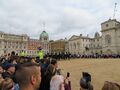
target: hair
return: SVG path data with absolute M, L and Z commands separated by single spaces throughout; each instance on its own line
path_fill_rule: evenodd
M 38 64 L 29 62 L 29 63 L 22 64 L 18 66 L 15 74 L 15 79 L 16 77 L 17 82 L 20 86 L 21 87 L 27 87 L 25 86 L 29 85 L 30 81 L 32 75 L 35 75 L 37 78 L 38 73 L 36 67 L 40 67 L 39 66 Z
M 12 50 L 11 55 L 15 56 L 15 52 L 13 51 Z
M 51 64 L 55 65 L 57 62 L 57 60 L 53 59 L 51 62 Z
M 4 79 L 1 77 L 0 78 L 0 90 L 1 90 L 2 87 L 2 83 Z
M 50 90 L 64 90 L 64 87 L 60 86 L 64 83 L 64 77 L 61 75 L 57 75 L 53 76 L 50 82 Z
M 85 78 L 81 78 L 80 83 L 80 85 L 82 89 L 79 90 L 85 89 L 89 90 L 93 90 L 93 87 L 90 82 L 87 82 Z
M 10 90 L 14 87 L 14 83 L 12 79 L 10 78 L 5 78 L 2 82 L 1 86 L 1 90 Z
M 102 90 L 120 90 L 120 85 L 119 85 L 116 83 L 105 81 L 104 86 L 103 85 Z
M 4 68 L 3 67 L 3 66 L 0 62 L 0 67 Z

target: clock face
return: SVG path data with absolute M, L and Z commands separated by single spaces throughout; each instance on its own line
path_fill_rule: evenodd
M 105 38 L 105 42 L 107 45 L 111 44 L 111 36 L 110 35 L 106 35 Z

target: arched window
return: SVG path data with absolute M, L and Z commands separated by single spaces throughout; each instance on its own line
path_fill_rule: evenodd
M 72 44 L 70 44 L 70 47 L 72 51 Z
M 74 49 L 76 49 L 76 43 L 74 43 Z
M 79 42 L 77 42 L 77 43 L 77 47 L 79 50 L 80 46 Z
M 111 44 L 111 36 L 110 35 L 106 35 L 105 38 L 105 43 L 107 44 Z

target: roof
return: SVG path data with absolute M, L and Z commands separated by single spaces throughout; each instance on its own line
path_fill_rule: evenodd
M 83 39 L 93 39 L 87 36 L 79 36 L 73 35 L 69 40 L 70 42 L 70 40 Z
M 120 24 L 120 22 L 115 19 L 110 19 L 100 24 L 104 24 L 109 22 L 112 21 L 116 22 Z
M 43 31 L 40 35 L 40 37 L 48 37 L 48 33 L 45 31 Z
M 13 36 L 26 37 L 30 37 L 26 34 L 23 34 L 19 35 L 15 34 L 7 33 L 0 31 L 1 34 L 6 35 Z

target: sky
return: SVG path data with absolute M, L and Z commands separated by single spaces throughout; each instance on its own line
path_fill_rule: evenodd
M 86 37 L 88 33 L 90 37 L 93 37 L 95 32 L 100 32 L 101 30 L 101 23 L 111 18 L 112 20 L 113 18 L 113 16 L 115 3 L 117 3 L 116 13 L 115 18 L 116 19 L 119 21 L 120 21 L 120 0 L 0 0 L 0 31 L 2 31 L 6 33 L 19 34 L 26 34 L 32 38 L 39 39 L 39 37 L 42 31 L 45 30 L 49 35 L 49 39 L 51 40 L 64 39 L 66 36 L 68 39 L 73 35 L 78 35 L 82 34 Z

